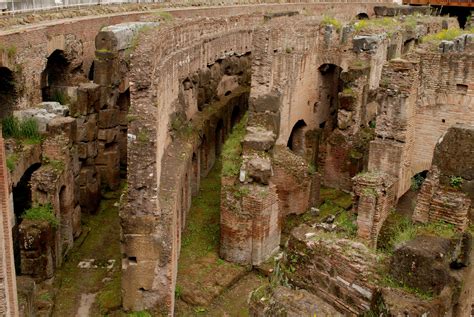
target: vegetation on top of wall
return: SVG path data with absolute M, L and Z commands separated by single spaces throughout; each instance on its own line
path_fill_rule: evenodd
M 37 204 L 30 208 L 25 211 L 22 216 L 23 219 L 36 220 L 45 221 L 49 222 L 52 226 L 53 228 L 57 228 L 59 224 L 58 220 L 54 214 L 52 206 L 50 203 L 48 203 L 43 205 L 41 204 Z
M 376 30 L 381 28 L 385 30 L 386 31 L 392 30 L 400 26 L 400 22 L 397 19 L 388 17 L 384 17 L 382 18 L 378 18 L 367 20 L 360 20 L 355 23 L 354 26 L 355 31 L 358 32 L 368 30 Z
M 324 16 L 322 21 L 321 22 L 321 23 L 323 26 L 332 25 L 338 32 L 342 27 L 342 23 L 335 18 L 333 17 L 328 16 Z
M 378 240 L 378 244 L 377 248 L 381 251 L 391 254 L 396 246 L 414 239 L 419 235 L 431 235 L 449 239 L 456 237 L 457 233 L 455 226 L 451 224 L 441 221 L 431 222 L 424 224 L 414 224 L 410 218 L 395 212 L 391 212 L 385 222 Z
M 65 163 L 63 161 L 51 159 L 45 156 L 42 158 L 43 165 L 49 166 L 54 170 L 58 172 L 62 172 L 63 171 L 65 167 Z
M 12 116 L 8 116 L 2 120 L 2 133 L 5 138 L 11 138 L 27 140 L 33 143 L 40 142 L 41 138 L 38 128 L 38 124 L 35 118 L 31 118 L 20 120 L 17 118 Z
M 159 17 L 160 19 L 161 20 L 166 22 L 171 21 L 174 19 L 173 15 L 170 13 L 166 11 L 160 11 L 162 10 L 155 12 L 154 11 L 153 15 Z
M 422 38 L 422 42 L 436 43 L 440 42 L 444 40 L 450 41 L 455 39 L 457 37 L 464 34 L 474 33 L 474 27 L 469 28 L 471 29 L 467 29 L 463 30 L 459 28 L 450 28 L 442 30 L 440 32 L 432 34 L 427 35 Z
M 242 147 L 241 143 L 245 135 L 248 116 L 246 113 L 239 123 L 234 126 L 231 133 L 226 141 L 223 146 L 222 155 L 222 176 L 238 176 L 242 162 L 241 154 L 242 152 Z

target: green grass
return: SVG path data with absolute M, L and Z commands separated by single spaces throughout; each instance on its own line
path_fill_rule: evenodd
M 17 161 L 18 161 L 18 155 L 16 154 L 11 154 L 7 156 L 6 163 L 8 170 L 11 172 L 15 170 Z
M 401 244 L 414 239 L 419 235 L 428 235 L 437 236 L 448 239 L 452 239 L 456 236 L 457 232 L 454 225 L 440 221 L 423 224 L 415 224 L 407 217 L 396 212 L 392 212 L 388 217 L 380 234 L 377 246 L 379 250 L 390 254 L 393 252 L 394 248 Z
M 365 31 L 370 31 L 379 29 L 383 29 L 384 31 L 388 31 L 389 33 L 401 25 L 400 21 L 397 20 L 393 18 L 385 17 L 383 18 L 379 18 L 367 20 L 361 20 L 357 21 L 354 25 L 354 28 L 356 32 Z
M 241 143 L 245 135 L 248 115 L 246 114 L 239 123 L 235 125 L 231 133 L 226 141 L 223 146 L 222 155 L 222 176 L 238 176 L 242 162 L 241 154 L 242 152 L 242 147 Z
M 218 161 L 206 178 L 201 181 L 199 195 L 193 198 L 191 207 L 186 222 L 187 224 L 182 236 L 182 244 L 179 265 L 189 262 L 193 262 L 195 258 L 204 256 L 210 252 L 217 253 L 219 249 L 220 229 L 220 192 L 221 188 L 220 169 L 222 164 Z
M 23 213 L 22 217 L 23 219 L 34 220 L 46 221 L 50 223 L 53 227 L 53 228 L 57 228 L 59 224 L 59 221 L 54 214 L 53 209 L 51 204 L 46 204 L 44 205 L 36 205 L 28 209 Z
M 396 288 L 401 289 L 407 292 L 415 295 L 421 299 L 431 301 L 434 297 L 433 292 L 432 292 L 421 290 L 417 288 L 411 287 L 401 282 L 394 279 L 387 273 L 385 273 L 381 281 L 381 284 L 386 287 Z
M 34 143 L 40 141 L 41 137 L 38 128 L 38 124 L 35 118 L 31 118 L 20 120 L 17 118 L 12 116 L 8 116 L 2 120 L 2 133 L 5 138 L 11 138 L 23 140 L 28 140 Z

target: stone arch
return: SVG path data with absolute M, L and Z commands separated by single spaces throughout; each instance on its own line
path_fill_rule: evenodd
M 364 12 L 361 12 L 357 14 L 356 17 L 357 20 L 362 20 L 369 19 L 369 18 L 368 14 Z
M 12 229 L 12 233 L 14 244 L 14 252 L 15 266 L 17 275 L 21 275 L 21 263 L 19 239 L 18 233 L 19 226 L 22 220 L 22 216 L 26 210 L 32 207 L 32 194 L 30 182 L 33 173 L 40 168 L 41 164 L 39 163 L 35 163 L 28 168 L 21 177 L 18 183 L 12 188 L 13 204 L 13 208 L 15 219 L 15 224 Z
M 5 67 L 0 67 L 0 119 L 4 118 L 12 113 L 13 109 L 16 104 L 18 96 L 17 91 L 17 86 L 14 74 L 9 68 Z
M 288 148 L 297 154 L 301 156 L 304 156 L 305 152 L 305 133 L 307 130 L 307 125 L 304 120 L 298 120 L 293 127 L 287 144 Z
M 66 86 L 68 81 L 68 74 L 70 62 L 68 60 L 63 50 L 55 50 L 48 58 L 46 66 L 44 70 L 41 75 L 41 83 L 42 97 L 43 101 L 57 101 L 63 103 L 61 92 L 56 87 Z

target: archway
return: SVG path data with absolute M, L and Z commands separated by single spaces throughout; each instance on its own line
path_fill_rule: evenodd
M 356 17 L 357 20 L 362 20 L 369 19 L 369 17 L 367 13 L 363 12 L 362 12 L 356 15 Z
M 287 144 L 288 148 L 297 154 L 304 157 L 306 151 L 305 150 L 305 134 L 307 126 L 304 120 L 299 120 L 294 125 Z
M 30 183 L 32 175 L 41 165 L 40 163 L 36 163 L 29 167 L 25 172 L 18 183 L 14 186 L 12 191 L 13 197 L 13 205 L 15 220 L 15 224 L 12 229 L 12 234 L 14 245 L 14 251 L 15 267 L 17 275 L 21 275 L 21 261 L 19 239 L 18 233 L 19 226 L 22 220 L 22 216 L 24 212 L 28 209 L 32 207 L 32 195 Z
M 17 94 L 16 85 L 15 81 L 14 74 L 11 70 L 5 67 L 0 67 L 0 119 L 4 118 L 11 114 L 16 103 L 17 99 Z
M 69 62 L 65 56 L 63 50 L 55 50 L 48 58 L 47 64 L 45 69 L 42 73 L 41 78 L 41 83 L 42 95 L 43 101 L 56 101 L 64 105 L 66 102 L 64 93 L 54 88 L 66 86 L 68 75 Z

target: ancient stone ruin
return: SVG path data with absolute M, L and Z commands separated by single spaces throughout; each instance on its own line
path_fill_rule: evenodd
M 6 316 L 470 316 L 474 314 L 474 103 L 474 25 L 460 13 L 459 20 L 433 8 L 400 6 L 384 0 L 333 2 L 305 1 L 249 1 L 234 1 L 185 1 L 64 8 L 56 11 L 0 15 L 0 116 L 2 127 L 0 142 L 0 260 L 0 315 Z

